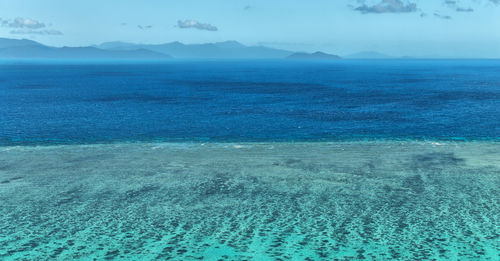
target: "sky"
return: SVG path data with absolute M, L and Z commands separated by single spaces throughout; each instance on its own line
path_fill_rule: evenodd
M 86 46 L 109 41 L 121 41 L 139 43 L 163 43 L 175 41 L 186 43 L 202 43 L 235 40 L 247 45 L 261 45 L 295 51 L 321 51 L 341 55 L 365 51 L 375 51 L 397 56 L 444 58 L 500 58 L 500 0 L 213 0 L 0 0 L 0 38 L 24 38 L 55 46 Z

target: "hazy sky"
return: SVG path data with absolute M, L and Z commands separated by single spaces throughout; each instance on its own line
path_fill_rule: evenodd
M 81 46 L 116 40 L 143 43 L 161 43 L 175 41 L 195 43 L 236 40 L 248 45 L 264 45 L 298 51 L 312 51 L 319 50 L 342 55 L 365 50 L 378 51 L 393 55 L 456 57 L 479 57 L 500 58 L 500 0 L 284 0 L 70 0 L 0 0 L 0 37 L 33 39 L 49 45 L 64 46 Z

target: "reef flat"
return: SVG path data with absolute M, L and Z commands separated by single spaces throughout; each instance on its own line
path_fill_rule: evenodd
M 500 142 L 420 142 L 379 141 L 375 142 L 243 143 L 120 143 L 116 144 L 0 147 L 0 260 L 99 259 L 245 260 L 326 260 L 379 259 L 420 260 L 425 259 L 496 260 L 500 259 Z

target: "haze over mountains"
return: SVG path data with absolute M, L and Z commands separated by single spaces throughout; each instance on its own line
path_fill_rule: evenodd
M 0 38 L 0 58 L 5 59 L 82 59 L 89 60 L 98 59 L 109 60 L 134 60 L 138 59 L 151 60 L 160 60 L 172 58 L 170 56 L 143 49 L 138 49 L 127 51 L 116 51 L 104 50 L 93 47 L 61 47 L 61 48 L 46 46 L 37 42 L 25 39 L 21 40 Z
M 398 57 L 395 57 L 391 56 L 377 52 L 369 51 L 362 51 L 364 52 L 360 52 L 344 56 L 344 58 L 349 59 L 394 59 Z
M 174 58 L 179 59 L 280 59 L 303 60 L 330 60 L 341 59 L 341 57 L 336 55 L 319 52 L 311 53 L 295 52 L 279 49 L 260 46 L 246 46 L 236 41 L 229 41 L 213 43 L 197 44 L 185 44 L 178 42 L 174 42 L 162 44 L 138 44 L 122 42 L 107 42 L 97 45 L 85 47 L 53 47 L 44 45 L 35 41 L 24 39 L 20 40 L 16 39 L 12 39 L 0 38 L 0 59 L 67 59 L 90 60 L 166 60 Z M 350 59 L 389 59 L 393 57 L 373 52 L 363 52 L 343 57 Z
M 163 44 L 138 44 L 119 42 L 109 42 L 101 44 L 95 47 L 106 50 L 121 51 L 127 51 L 139 49 L 145 49 L 160 53 L 167 54 L 175 58 L 184 59 L 278 59 L 285 58 L 293 53 L 285 50 L 276 49 L 260 46 L 247 46 L 235 41 L 225 41 L 225 42 L 198 44 L 184 44 L 179 42 L 175 42 Z
M 336 55 L 333 55 L 321 52 L 317 51 L 319 52 L 311 53 L 295 53 L 287 57 L 287 59 L 302 60 L 334 60 L 341 59 L 341 57 Z

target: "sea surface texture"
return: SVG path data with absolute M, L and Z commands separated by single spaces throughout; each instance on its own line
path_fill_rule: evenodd
M 166 141 L 177 140 L 245 141 L 334 140 L 383 138 L 390 139 L 498 139 L 500 135 L 500 60 L 392 60 L 384 61 L 289 62 L 277 61 L 200 61 L 172 62 L 164 64 L 26 64 L 0 63 L 0 145 L 88 143 L 126 141 Z
M 500 60 L 385 60 L 378 61 L 287 62 L 281 61 L 175 61 L 164 63 L 99 63 L 0 62 L 0 260 L 363 260 L 500 260 Z

